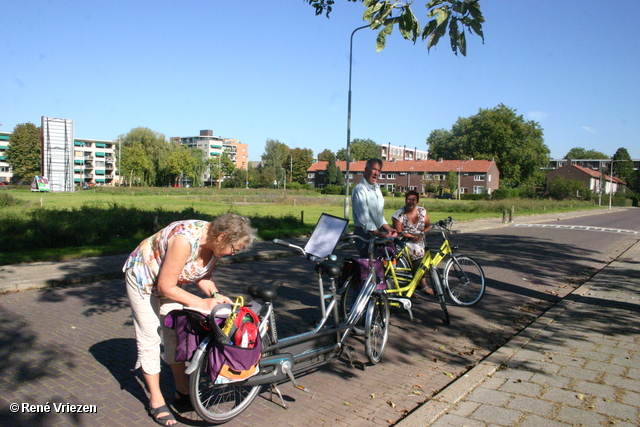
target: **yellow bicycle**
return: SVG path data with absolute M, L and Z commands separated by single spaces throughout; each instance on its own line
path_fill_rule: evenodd
M 449 297 L 455 304 L 463 306 L 471 306 L 477 304 L 483 296 L 485 289 L 485 278 L 483 270 L 477 262 L 466 255 L 456 254 L 457 246 L 451 246 L 449 240 L 450 228 L 454 221 L 451 217 L 437 222 L 432 226 L 438 229 L 442 235 L 443 241 L 438 251 L 433 252 L 426 244 L 426 234 L 422 234 L 425 244 L 425 253 L 414 272 L 414 268 L 408 246 L 399 239 L 393 248 L 386 247 L 383 255 L 385 276 L 387 286 L 386 290 L 391 306 L 400 306 L 408 312 L 411 320 L 416 321 L 413 316 L 411 299 L 424 275 L 428 272 L 430 279 L 429 284 L 441 306 L 444 314 L 443 324 L 449 324 L 450 320 L 445 295 Z M 441 275 L 437 267 L 445 258 L 448 258 Z

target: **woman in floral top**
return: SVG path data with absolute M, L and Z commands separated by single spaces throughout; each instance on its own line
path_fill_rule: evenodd
M 417 260 L 421 260 L 425 253 L 424 238 L 418 234 L 427 232 L 431 227 L 430 220 L 427 211 L 424 207 L 418 206 L 419 199 L 419 195 L 416 191 L 410 190 L 405 195 L 405 206 L 394 213 L 392 219 L 394 228 L 400 233 L 405 231 L 404 237 L 409 240 L 407 242 L 411 255 L 412 261 Z M 422 289 L 431 295 L 434 292 L 427 286 L 426 277 L 423 277 L 421 284 Z M 417 266 L 417 262 L 413 262 L 414 266 Z
M 190 406 L 188 384 L 184 363 L 176 363 L 175 358 L 176 339 L 174 330 L 164 327 L 164 316 L 172 310 L 188 306 L 210 311 L 217 304 L 231 302 L 229 298 L 220 294 L 216 285 L 210 277 L 218 259 L 227 255 L 231 255 L 251 245 L 255 239 L 255 232 L 247 218 L 234 214 L 224 214 L 209 222 L 198 220 L 188 220 L 175 222 L 141 242 L 128 258 L 123 268 L 126 274 L 127 292 L 132 309 L 138 352 L 136 368 L 141 367 L 150 394 L 149 413 L 158 424 L 174 426 L 177 422 L 167 406 L 160 390 L 160 343 L 164 342 L 164 360 L 171 366 L 176 384 L 176 395 L 174 400 L 176 406 Z M 193 282 L 205 293 L 206 299 L 184 290 L 182 286 Z

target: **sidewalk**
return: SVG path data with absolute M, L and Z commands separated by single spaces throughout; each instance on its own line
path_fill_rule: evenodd
M 640 299 L 640 241 L 629 249 L 590 280 L 560 302 L 479 364 L 395 425 L 402 427 L 426 426 L 441 427 L 511 426 L 526 427 L 563 426 L 640 426 Z
M 122 268 L 129 254 L 86 258 L 60 262 L 41 262 L 0 266 L 0 293 L 11 292 L 73 284 L 87 283 L 116 278 L 124 278 Z M 269 259 L 293 255 L 296 251 L 268 242 L 258 242 L 253 247 L 234 256 L 223 257 L 219 261 L 219 265 L 224 265 L 232 263 Z M 299 238 L 297 239 L 287 239 L 287 241 L 304 247 L 306 239 Z

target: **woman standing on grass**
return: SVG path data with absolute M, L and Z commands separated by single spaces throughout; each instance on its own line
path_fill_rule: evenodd
M 229 298 L 220 294 L 216 285 L 211 279 L 211 273 L 218 259 L 227 255 L 231 255 L 251 245 L 255 239 L 255 230 L 251 226 L 249 219 L 235 214 L 228 213 L 218 217 L 211 222 L 196 220 L 188 220 L 175 222 L 144 240 L 130 255 L 122 269 L 126 274 L 127 293 L 132 309 L 138 356 L 136 368 L 141 367 L 150 396 L 149 413 L 158 424 L 169 426 L 178 423 L 167 406 L 160 389 L 160 343 L 164 343 L 163 358 L 171 367 L 175 382 L 176 395 L 174 401 L 176 407 L 188 408 L 190 404 L 188 384 L 184 362 L 177 363 L 175 359 L 176 339 L 175 330 L 164 327 L 164 316 L 174 309 L 180 309 L 184 306 L 196 307 L 208 311 L 218 304 L 231 302 Z M 182 286 L 193 282 L 206 294 L 203 298 L 184 290 Z

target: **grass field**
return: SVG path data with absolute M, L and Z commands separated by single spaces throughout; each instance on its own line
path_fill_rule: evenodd
M 0 189 L 0 265 L 23 262 L 66 259 L 129 252 L 145 237 L 172 221 L 180 219 L 209 219 L 226 212 L 233 212 L 250 217 L 261 238 L 266 239 L 292 237 L 309 233 L 323 212 L 340 217 L 344 216 L 344 195 L 323 195 L 313 191 L 287 191 L 244 189 L 134 188 L 118 188 L 102 187 L 70 193 L 36 193 L 23 188 Z M 514 209 L 517 216 L 532 214 L 598 208 L 595 204 L 574 202 L 555 202 L 547 200 L 474 201 L 440 200 L 421 198 L 421 204 L 428 209 L 432 222 L 451 216 L 459 222 L 485 218 L 501 218 L 504 210 Z M 385 216 L 390 223 L 393 212 L 404 205 L 403 198 L 386 197 Z

